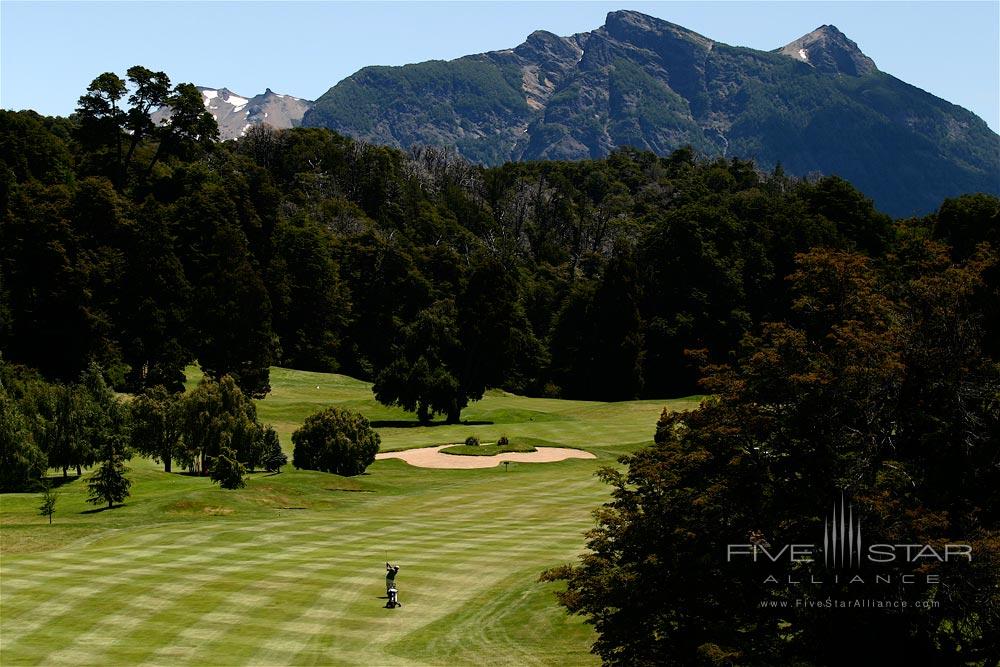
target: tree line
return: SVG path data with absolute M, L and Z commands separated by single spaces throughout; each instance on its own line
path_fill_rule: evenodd
M 29 369 L 0 362 L 0 437 L 3 445 L 0 457 L 0 492 L 21 491 L 35 489 L 50 468 L 61 469 L 64 478 L 73 468 L 80 477 L 84 468 L 99 466 L 91 482 L 109 490 L 96 496 L 110 502 L 120 502 L 127 495 L 124 462 L 137 454 L 161 462 L 168 473 L 175 462 L 195 474 L 209 475 L 227 489 L 242 486 L 246 470 L 278 471 L 287 462 L 274 429 L 259 422 L 253 401 L 246 397 L 229 375 L 217 381 L 207 378 L 187 394 L 175 394 L 157 385 L 129 398 L 116 395 L 106 381 L 104 371 L 95 363 L 90 363 L 76 383 L 49 382 Z
M 268 368 L 275 364 L 315 371 L 338 371 L 372 381 L 377 400 L 413 411 L 425 421 L 439 414 L 452 421 L 490 385 L 528 394 L 610 400 L 695 392 L 698 373 L 684 350 L 706 348 L 714 360 L 727 360 L 757 323 L 783 319 L 788 313 L 788 283 L 796 254 L 818 246 L 882 258 L 896 246 L 901 228 L 847 182 L 832 176 L 808 182 L 788 179 L 779 168 L 765 174 L 743 159 L 702 161 L 688 148 L 663 158 L 624 147 L 601 161 L 513 163 L 490 169 L 466 164 L 447 151 L 429 148 L 405 152 L 356 142 L 324 129 L 252 127 L 237 141 L 222 143 L 196 89 L 136 66 L 122 78 L 107 72 L 93 81 L 70 118 L 46 118 L 31 112 L 0 112 L 0 269 L 0 338 L 6 359 L 36 369 L 50 380 L 74 381 L 92 360 L 101 364 L 115 388 L 135 392 L 159 385 L 177 392 L 185 365 L 196 360 L 211 378 L 230 375 L 245 394 L 258 398 L 268 391 Z M 972 196 L 948 202 L 939 213 L 911 223 L 946 242 L 945 233 L 972 244 L 996 208 L 996 198 Z M 175 109 L 170 123 L 155 127 L 147 112 L 163 103 Z

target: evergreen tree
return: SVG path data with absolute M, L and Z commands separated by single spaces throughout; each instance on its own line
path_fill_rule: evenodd
M 105 72 L 94 79 L 88 87 L 86 94 L 80 97 L 76 111 L 80 122 L 77 135 L 82 145 L 94 152 L 91 154 L 102 159 L 102 170 L 120 186 L 124 182 L 123 163 L 123 125 L 127 114 L 120 104 L 127 92 L 127 82 L 113 72 Z
M 246 467 L 236 459 L 236 454 L 231 448 L 223 446 L 214 461 L 211 472 L 212 481 L 219 484 L 222 489 L 237 489 L 246 487 L 245 475 Z
M 283 452 L 277 435 L 273 427 L 269 426 L 265 429 L 262 450 L 262 464 L 265 470 L 272 473 L 280 471 L 281 467 L 288 463 L 287 455 Z
M 3 310 L 9 313 L 10 320 L 0 327 L 0 334 L 7 336 L 3 346 L 6 359 L 37 369 L 47 378 L 68 381 L 77 379 L 89 360 L 108 347 L 102 317 L 94 306 L 94 294 L 89 284 L 88 263 L 82 261 L 79 237 L 70 221 L 73 201 L 69 187 L 62 185 L 43 186 L 30 181 L 12 192 L 7 216 L 0 223 L 0 268 L 2 275 L 0 294 L 5 302 Z
M 115 503 L 122 503 L 130 494 L 131 481 L 125 474 L 130 471 L 125 465 L 121 455 L 112 448 L 107 453 L 107 457 L 102 462 L 100 466 L 92 475 L 88 482 L 88 495 L 87 502 L 96 505 L 106 502 L 109 509 L 113 507 Z
M 555 318 L 551 339 L 553 379 L 565 397 L 607 400 L 629 400 L 641 395 L 643 387 L 643 326 L 639 306 L 641 297 L 635 265 L 628 251 L 622 251 L 622 255 L 609 262 L 599 280 L 580 280 L 569 292 Z
M 341 347 L 340 361 L 343 372 L 372 380 L 398 358 L 394 348 L 399 338 L 399 328 L 415 320 L 419 313 L 433 303 L 433 286 L 417 267 L 411 254 L 394 238 L 372 231 L 342 241 L 339 259 L 342 274 L 352 295 L 351 315 L 346 336 L 348 342 Z
M 154 72 L 144 67 L 137 65 L 127 69 L 127 78 L 132 90 L 129 100 L 130 108 L 126 111 L 123 126 L 129 137 L 128 148 L 123 159 L 122 170 L 127 174 L 137 149 L 144 140 L 154 135 L 157 129 L 150 117 L 151 113 L 168 103 L 170 91 L 170 80 L 164 72 Z
M 165 101 L 171 111 L 170 122 L 157 128 L 157 147 L 144 173 L 144 177 L 148 178 L 161 157 L 172 156 L 190 160 L 198 157 L 212 149 L 219 136 L 217 122 L 210 112 L 205 109 L 201 92 L 192 83 L 178 83 Z
M 479 400 L 487 388 L 513 385 L 524 387 L 531 383 L 527 376 L 537 371 L 543 355 L 540 342 L 535 336 L 520 299 L 520 290 L 516 270 L 494 256 L 474 257 L 463 288 L 456 300 L 456 318 L 461 349 L 461 358 L 454 370 L 463 396 L 455 404 L 459 410 L 470 401 Z M 450 422 L 457 422 L 460 414 L 453 409 L 447 412 Z

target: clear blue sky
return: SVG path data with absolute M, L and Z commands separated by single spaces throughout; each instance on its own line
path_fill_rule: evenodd
M 675 22 L 721 42 L 770 51 L 826 23 L 838 26 L 884 71 L 976 113 L 996 131 L 1000 126 L 1000 1 L 964 2 L 545 2 L 504 3 L 426 2 L 390 3 L 286 2 L 30 2 L 0 0 L 0 107 L 35 109 L 44 114 L 68 114 L 90 81 L 103 70 L 121 73 L 135 63 L 166 72 L 174 80 L 230 89 L 246 96 L 266 89 L 312 99 L 366 64 L 404 64 L 517 46 L 535 28 L 566 35 L 599 27 L 608 11 L 629 8 Z

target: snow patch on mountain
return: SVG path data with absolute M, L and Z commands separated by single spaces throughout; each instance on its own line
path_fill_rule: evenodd
M 235 93 L 225 88 L 198 87 L 203 97 L 205 107 L 218 122 L 221 140 L 230 140 L 244 136 L 251 127 L 265 123 L 277 129 L 286 129 L 300 125 L 303 115 L 314 103 L 305 99 L 275 93 L 268 88 L 264 93 L 248 98 Z M 151 114 L 154 121 L 158 124 L 169 122 L 170 109 L 164 106 Z

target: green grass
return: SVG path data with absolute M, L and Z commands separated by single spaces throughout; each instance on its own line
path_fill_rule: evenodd
M 605 459 L 612 459 L 635 448 L 636 443 L 651 442 L 656 421 L 664 407 L 674 410 L 696 408 L 700 400 L 698 396 L 679 399 L 631 401 L 610 403 L 522 397 L 500 391 L 491 391 L 481 400 L 467 407 L 461 414 L 462 423 L 449 425 L 441 420 L 426 426 L 420 424 L 412 413 L 378 404 L 371 395 L 371 384 L 344 375 L 303 372 L 274 367 L 271 373 L 272 393 L 257 405 L 260 419 L 274 425 L 287 451 L 291 453 L 290 436 L 307 416 L 329 405 L 337 405 L 359 411 L 371 421 L 381 435 L 383 451 L 462 442 L 472 434 L 482 441 L 494 442 L 501 436 L 542 439 L 562 446 L 586 449 Z
M 137 664 L 231 665 L 338 664 L 383 665 L 480 663 L 485 665 L 596 664 L 588 649 L 594 638 L 591 628 L 559 608 L 552 594 L 560 585 L 537 582 L 540 571 L 571 560 L 584 549 L 584 533 L 592 524 L 591 511 L 608 497 L 608 489 L 592 475 L 598 467 L 648 441 L 662 406 L 690 407 L 695 400 L 604 404 L 523 398 L 494 391 L 462 415 L 473 424 L 418 426 L 411 415 L 374 404 L 368 384 L 346 377 L 273 369 L 273 394 L 258 404 L 261 417 L 276 424 L 289 451 L 288 435 L 307 415 L 330 404 L 353 406 L 375 421 L 387 449 L 508 435 L 513 441 L 584 446 L 600 458 L 477 470 L 427 470 L 395 460 L 376 461 L 363 476 L 348 478 L 287 467 L 281 474 L 254 473 L 244 490 L 224 491 L 205 478 L 166 473 L 148 460 L 132 460 L 133 495 L 123 507 L 98 512 L 85 502 L 86 475 L 61 485 L 53 526 L 36 513 L 40 494 L 0 495 L 0 665 L 104 665 Z M 399 562 L 400 610 L 383 610 L 384 560 Z
M 503 446 L 499 446 L 495 444 L 486 444 L 477 446 L 461 445 L 456 445 L 442 449 L 441 452 L 445 454 L 465 456 L 492 456 L 503 453 L 522 452 L 533 452 L 537 451 L 535 447 L 528 445 L 511 444 Z
M 459 444 L 442 449 L 441 452 L 446 454 L 468 456 L 492 456 L 505 453 L 528 453 L 537 451 L 536 447 L 561 447 L 559 443 L 531 437 L 520 436 L 508 438 L 508 444 L 501 446 L 496 443 L 484 443 L 474 446 Z

